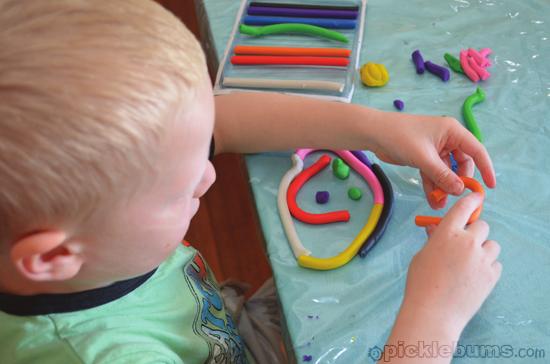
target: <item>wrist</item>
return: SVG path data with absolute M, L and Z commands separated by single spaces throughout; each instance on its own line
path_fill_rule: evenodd
M 359 131 L 357 135 L 362 143 L 367 143 L 364 148 L 376 154 L 381 151 L 384 139 L 388 138 L 388 132 L 392 129 L 387 127 L 391 124 L 391 113 L 386 112 L 379 110 L 356 105 L 360 108 L 356 114 L 358 118 Z
M 407 327 L 414 328 L 415 332 L 423 336 L 423 339 L 427 340 L 440 341 L 446 343 L 456 343 L 458 340 L 467 322 L 464 322 L 451 313 L 443 311 L 438 307 L 425 306 L 411 302 L 405 299 L 399 312 L 396 322 Z

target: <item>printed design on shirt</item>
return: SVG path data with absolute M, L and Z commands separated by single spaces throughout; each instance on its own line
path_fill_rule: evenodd
M 208 344 L 210 352 L 207 362 L 219 364 L 247 363 L 244 347 L 244 343 L 239 335 L 232 319 L 229 314 L 225 311 L 222 299 L 217 288 L 217 284 L 201 255 L 198 252 L 191 261 L 184 267 L 185 277 L 188 284 L 197 302 L 198 309 L 194 320 L 193 329 L 196 334 L 204 338 Z

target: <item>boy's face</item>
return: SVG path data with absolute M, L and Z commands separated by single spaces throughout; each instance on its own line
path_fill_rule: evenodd
M 152 270 L 168 257 L 181 242 L 189 226 L 190 221 L 199 208 L 199 199 L 215 181 L 215 171 L 208 158 L 210 144 L 213 132 L 214 116 L 214 102 L 210 85 L 204 85 L 185 111 L 179 113 L 169 133 L 169 139 L 162 151 L 157 168 L 161 172 L 148 192 L 139 194 L 124 207 L 110 215 L 107 232 L 98 236 L 97 232 L 90 232 L 92 242 L 85 245 L 85 263 L 77 278 L 91 284 L 119 280 L 139 275 Z

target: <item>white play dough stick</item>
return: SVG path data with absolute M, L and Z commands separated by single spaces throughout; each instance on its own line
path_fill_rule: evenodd
M 306 256 L 312 255 L 310 251 L 304 248 L 297 234 L 287 203 L 287 194 L 288 188 L 293 179 L 303 170 L 303 160 L 296 154 L 292 154 L 292 160 L 293 164 L 292 168 L 288 170 L 281 180 L 279 187 L 277 199 L 279 213 L 288 241 L 297 260 L 299 256 L 307 255 Z
M 223 86 L 228 87 L 262 88 L 265 89 L 289 89 L 312 90 L 320 90 L 342 92 L 344 87 L 343 83 L 329 81 L 311 80 L 292 80 L 270 79 L 248 78 L 225 77 L 222 82 Z

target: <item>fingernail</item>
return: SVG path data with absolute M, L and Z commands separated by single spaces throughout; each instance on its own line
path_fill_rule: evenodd
M 461 194 L 463 190 L 463 185 L 461 181 L 456 181 L 453 183 L 452 192 L 455 194 Z

